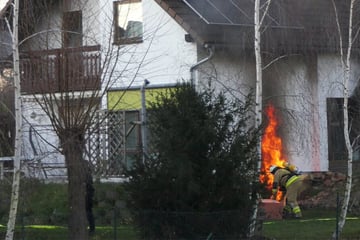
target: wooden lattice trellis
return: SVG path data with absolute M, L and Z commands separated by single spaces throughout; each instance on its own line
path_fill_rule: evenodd
M 129 124 L 129 119 L 125 121 L 126 111 L 107 111 L 102 110 L 97 112 L 90 127 L 87 132 L 86 137 L 86 146 L 84 156 L 85 160 L 89 161 L 94 171 L 94 177 L 97 178 L 122 177 L 124 168 L 129 168 L 129 162 L 127 159 L 126 143 L 127 136 L 134 128 L 135 124 Z M 37 171 L 43 173 L 45 178 L 56 177 L 66 177 L 65 163 L 61 161 L 59 162 L 54 160 L 53 162 L 43 161 L 42 160 L 49 157 L 49 154 L 43 153 L 34 159 L 29 159 L 26 161 L 28 169 L 33 174 Z M 56 158 L 56 154 L 53 156 Z
M 126 140 L 125 127 L 125 112 L 121 111 L 112 112 L 108 111 L 99 111 L 88 133 L 87 148 L 86 158 L 91 162 L 95 171 L 95 175 L 99 177 L 117 177 L 122 175 L 123 165 L 125 157 L 125 144 Z

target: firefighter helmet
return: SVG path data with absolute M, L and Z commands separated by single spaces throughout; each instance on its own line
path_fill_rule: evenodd
M 270 166 L 269 170 L 272 174 L 276 174 L 275 173 L 278 168 L 276 165 L 271 165 L 273 166 Z

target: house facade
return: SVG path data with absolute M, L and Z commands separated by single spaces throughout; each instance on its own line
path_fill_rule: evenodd
M 261 30 L 261 48 L 263 80 L 263 108 L 273 104 L 279 121 L 277 131 L 282 141 L 284 158 L 297 166 L 303 171 L 346 171 L 346 158 L 342 125 L 343 81 L 343 71 L 340 54 L 340 41 L 343 40 L 343 50 L 347 49 L 349 13 L 349 1 L 336 1 L 334 6 L 331 1 L 318 0 L 316 1 L 280 1 L 272 2 L 264 18 Z M 199 68 L 199 84 L 210 82 L 214 85 L 245 95 L 254 88 L 256 81 L 254 47 L 254 1 L 186 0 L 179 1 L 171 0 L 155 0 L 158 4 L 184 28 L 198 44 L 211 44 L 215 51 L 211 60 Z M 359 38 L 354 38 L 351 59 L 351 76 L 349 82 L 350 109 L 357 108 L 357 94 L 359 74 Z M 357 133 L 354 128 L 351 133 L 354 150 L 354 167 L 359 160 L 358 153 Z M 355 129 L 357 117 L 353 116 L 352 124 Z M 261 17 L 266 9 L 264 6 L 260 11 Z M 358 20 L 356 14 L 353 21 Z M 338 24 L 341 30 L 339 35 Z
M 96 100 L 93 121 L 86 135 L 86 147 L 85 158 L 90 161 L 96 170 L 95 175 L 100 178 L 120 177 L 123 167 L 130 167 L 135 155 L 141 150 L 143 130 L 141 122 L 142 100 L 151 100 L 157 92 L 161 92 L 176 85 L 177 83 L 190 80 L 190 68 L 197 63 L 197 46 L 194 42 L 186 40 L 187 32 L 183 29 L 152 0 L 103 1 L 93 0 L 75 1 L 66 0 L 62 1 L 34 1 L 31 7 L 24 3 L 23 14 L 32 16 L 36 24 L 22 27 L 21 62 L 21 75 L 23 114 L 24 169 L 29 175 L 50 179 L 63 179 L 66 175 L 64 158 L 61 152 L 61 143 L 48 116 L 52 114 L 66 115 L 66 109 L 72 108 L 77 113 L 77 107 Z M 50 104 L 52 110 L 44 109 L 44 104 Z
M 60 98 L 65 91 L 73 100 L 97 97 L 98 103 L 93 125 L 87 135 L 86 158 L 91 161 L 100 177 L 120 176 L 122 167 L 130 167 L 139 147 L 143 146 L 142 138 L 145 134 L 142 128 L 142 100 L 149 100 L 156 92 L 163 91 L 179 82 L 190 81 L 199 87 L 210 84 L 220 90 L 225 89 L 241 99 L 255 89 L 256 73 L 255 75 L 253 1 L 193 0 L 128 0 L 110 1 L 88 0 L 78 1 L 64 0 L 47 2 L 47 11 L 32 11 L 36 24 L 30 28 L 23 29 L 21 50 L 22 56 L 21 65 L 24 120 L 23 124 L 24 156 L 28 173 L 38 177 L 53 178 L 66 176 L 64 160 L 59 151 L 60 142 L 46 113 L 37 100 L 49 93 Z M 285 158 L 304 171 L 342 171 L 345 165 L 344 146 L 342 131 L 341 103 L 343 98 L 342 71 L 339 50 L 340 36 L 337 32 L 336 16 L 333 6 L 324 0 L 298 2 L 285 0 L 272 3 L 263 23 L 262 39 L 263 75 L 263 106 L 274 105 L 279 121 L 278 133 L 283 142 Z M 359 40 L 355 39 L 353 48 L 352 67 L 349 91 L 354 99 L 357 91 L 359 68 L 358 54 Z M 346 28 L 348 12 L 348 1 L 336 1 L 339 20 L 345 30 L 341 35 L 346 41 Z M 354 163 L 359 160 L 356 148 L 354 148 Z M 54 114 L 62 109 L 62 104 L 56 106 Z M 39 5 L 33 4 L 39 10 L 44 2 L 38 1 Z

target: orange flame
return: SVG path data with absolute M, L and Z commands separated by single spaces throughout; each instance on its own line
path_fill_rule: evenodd
M 265 184 L 269 190 L 272 188 L 273 179 L 273 175 L 268 171 L 271 165 L 283 166 L 283 163 L 287 161 L 284 159 L 283 154 L 282 140 L 277 134 L 278 119 L 276 117 L 275 113 L 275 109 L 273 105 L 270 105 L 265 109 L 266 115 L 268 118 L 268 125 L 266 126 L 264 134 L 262 138 L 262 146 L 261 144 L 262 152 L 262 164 L 261 169 L 260 182 Z M 281 194 L 279 191 L 278 194 L 277 199 L 281 198 Z

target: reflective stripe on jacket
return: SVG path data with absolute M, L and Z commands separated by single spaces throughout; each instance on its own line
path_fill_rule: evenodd
M 273 189 L 277 189 L 278 187 L 283 188 L 287 188 L 292 183 L 298 179 L 298 176 L 286 169 L 280 168 L 275 172 L 274 177 L 273 185 Z
M 299 179 L 299 176 L 295 175 L 296 176 L 292 176 L 286 183 L 285 187 L 287 188 L 294 182 Z

